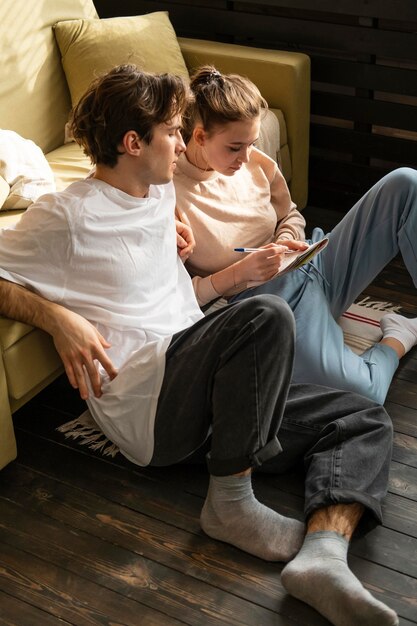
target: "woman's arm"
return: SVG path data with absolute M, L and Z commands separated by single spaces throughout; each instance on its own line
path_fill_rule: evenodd
M 87 399 L 89 394 L 85 375 L 89 377 L 95 397 L 101 397 L 101 383 L 95 360 L 99 361 L 112 380 L 118 373 L 105 351 L 110 345 L 92 324 L 82 317 L 60 305 L 56 304 L 17 284 L 0 279 L 0 312 L 3 316 L 23 322 L 42 329 L 51 335 L 58 353 L 62 359 L 70 384 L 79 390 L 81 398 Z
M 299 241 L 305 240 L 305 220 L 292 200 L 285 180 L 280 170 L 276 167 L 273 179 L 270 184 L 271 202 L 277 215 L 277 227 L 275 233 L 275 242 L 284 239 Z
M 227 267 L 204 278 L 196 276 L 193 279 L 193 285 L 199 305 L 203 306 L 215 298 L 236 293 L 243 290 L 248 282 L 265 282 L 274 276 L 278 271 L 287 247 L 272 243 L 264 246 L 255 252 L 245 254 L 242 259 Z

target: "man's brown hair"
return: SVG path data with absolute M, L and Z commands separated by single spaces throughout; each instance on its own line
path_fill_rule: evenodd
M 187 83 L 180 77 L 168 74 L 153 74 L 140 71 L 136 65 L 119 65 L 106 74 L 94 80 L 79 102 L 72 110 L 70 124 L 73 137 L 83 148 L 85 153 L 94 164 L 102 164 L 114 168 L 121 153 L 118 148 L 126 132 L 134 130 L 142 140 L 149 144 L 152 140 L 153 130 L 156 125 L 167 122 L 177 115 L 182 114 L 188 102 L 190 95 Z

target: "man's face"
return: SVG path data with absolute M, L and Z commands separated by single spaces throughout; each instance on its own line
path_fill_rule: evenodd
M 144 178 L 148 184 L 165 184 L 172 180 L 177 160 L 181 153 L 185 151 L 185 145 L 181 133 L 181 116 L 177 115 L 172 120 L 155 126 L 153 132 L 153 136 L 149 145 L 142 141 L 141 149 L 140 164 L 141 178 Z

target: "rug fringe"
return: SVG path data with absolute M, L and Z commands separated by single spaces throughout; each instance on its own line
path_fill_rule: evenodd
M 361 306 L 375 310 L 380 310 L 382 311 L 396 313 L 401 311 L 401 305 L 394 305 L 393 303 L 385 301 L 378 301 L 372 300 L 369 296 L 365 296 L 362 300 L 355 302 L 355 304 Z
M 65 437 L 78 441 L 79 445 L 85 445 L 91 449 L 99 452 L 105 456 L 115 457 L 119 451 L 119 447 L 108 439 L 100 429 L 88 409 L 77 418 L 58 427 L 56 430 L 64 434 Z

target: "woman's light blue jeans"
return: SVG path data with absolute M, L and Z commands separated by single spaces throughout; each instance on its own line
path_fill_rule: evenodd
M 296 349 L 293 382 L 321 384 L 340 389 L 354 391 L 383 404 L 394 373 L 398 366 L 398 358 L 394 350 L 387 346 L 376 344 L 361 355 L 355 354 L 344 342 L 343 334 L 337 320 L 390 261 L 400 252 L 415 286 L 417 286 L 417 171 L 409 168 L 400 168 L 385 176 L 365 194 L 329 234 L 329 244 L 312 262 L 306 269 L 296 270 L 253 289 L 247 290 L 231 300 L 239 300 L 258 294 L 272 293 L 285 299 L 293 310 L 296 322 Z M 312 242 L 324 237 L 322 229 L 313 230 Z

